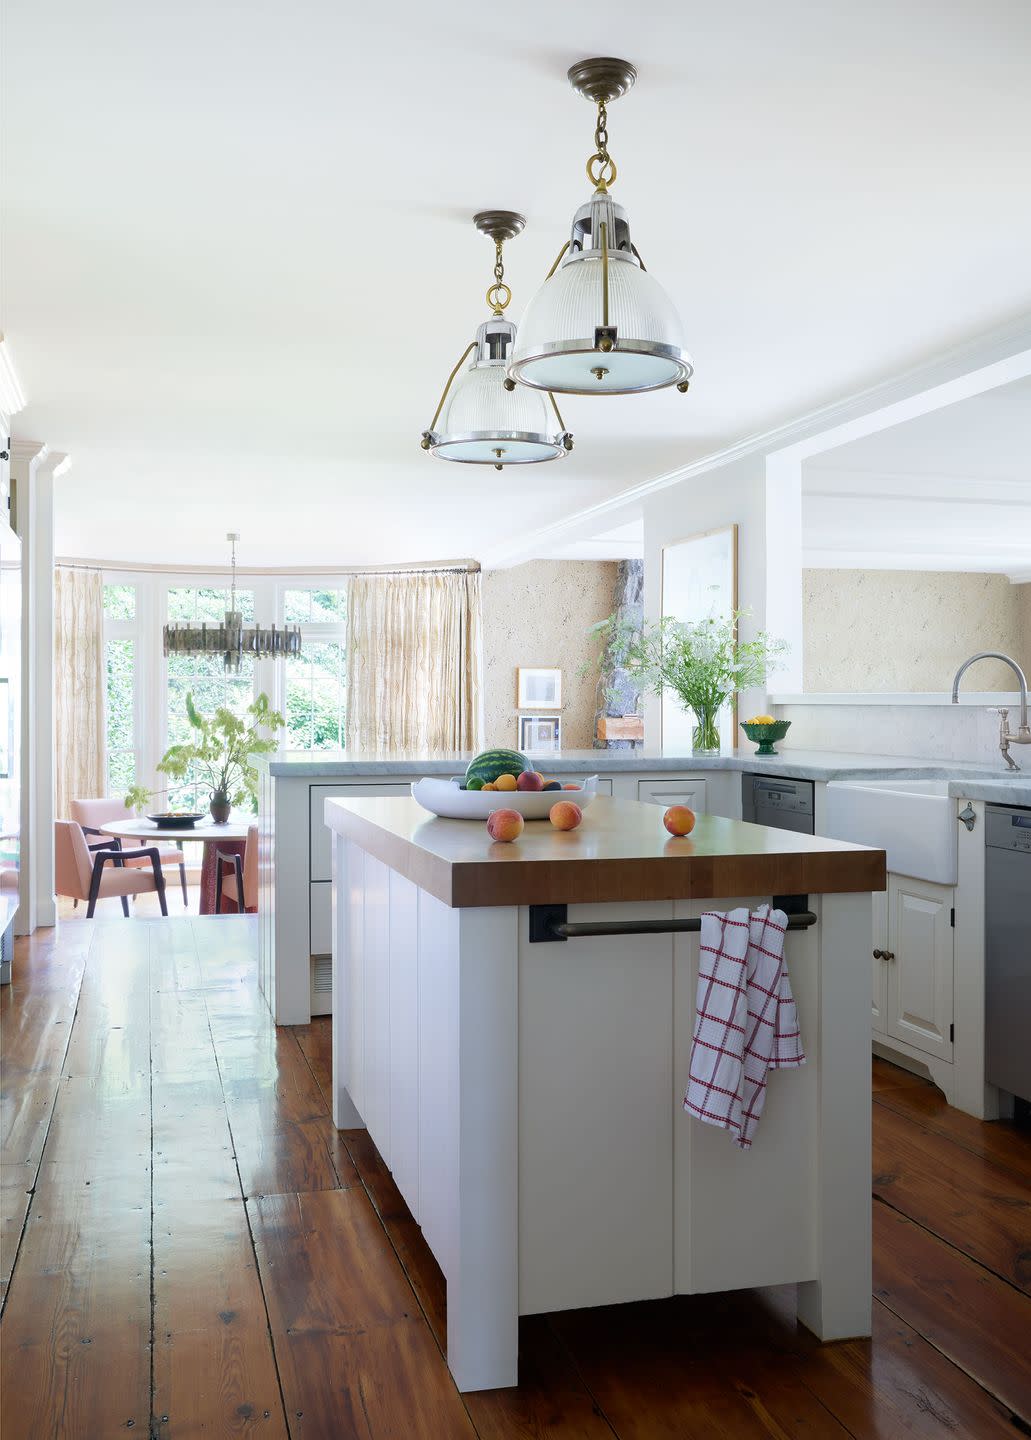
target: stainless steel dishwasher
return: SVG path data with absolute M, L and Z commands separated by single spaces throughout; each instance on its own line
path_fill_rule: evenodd
M 985 907 L 985 1080 L 1024 1102 L 1031 1102 L 1031 895 L 1031 808 L 987 805 L 985 813 L 986 834 Z
M 743 777 L 742 817 L 745 821 L 806 834 L 814 835 L 814 782 L 746 773 Z

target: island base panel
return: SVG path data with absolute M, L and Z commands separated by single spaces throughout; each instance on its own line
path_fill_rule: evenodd
M 774 1075 L 753 1150 L 741 1153 L 724 1132 L 699 1124 L 681 1111 L 693 1022 L 698 935 L 599 937 L 531 946 L 527 906 L 453 910 L 340 835 L 334 835 L 334 1100 L 337 1125 L 365 1123 L 440 1264 L 448 1285 L 448 1361 L 460 1390 L 516 1384 L 518 1314 L 688 1293 L 798 1281 L 800 1317 L 823 1339 L 870 1332 L 868 967 L 870 896 L 811 896 L 819 924 L 788 936 L 788 958 L 810 1063 Z M 700 902 L 571 906 L 570 919 L 687 917 L 707 908 Z

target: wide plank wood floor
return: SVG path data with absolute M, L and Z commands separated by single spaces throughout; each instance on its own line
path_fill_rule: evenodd
M 821 1346 L 796 1324 L 793 1286 L 526 1318 L 520 1326 L 520 1388 L 459 1396 L 444 1363 L 446 1292 L 440 1271 L 366 1132 L 336 1132 L 330 1116 L 330 1023 L 276 1031 L 257 989 L 253 918 L 77 921 L 17 943 L 13 984 L 2 992 L 2 1416 L 4 1440 L 100 1440 L 133 1432 L 157 1439 L 240 1436 L 324 1440 L 612 1440 L 808 1440 L 964 1437 L 992 1440 L 1031 1432 L 1031 1139 L 1007 1123 L 984 1125 L 950 1109 L 931 1085 L 878 1060 L 874 1076 L 874 1339 Z

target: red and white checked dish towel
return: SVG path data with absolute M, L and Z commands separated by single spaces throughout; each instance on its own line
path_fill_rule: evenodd
M 683 1108 L 706 1123 L 729 1130 L 739 1148 L 750 1148 L 764 1106 L 768 1070 L 797 1068 L 805 1063 L 798 1020 L 783 953 L 787 916 L 765 904 L 750 915 L 743 907 L 727 914 L 704 912 L 701 919 L 700 962 L 689 1082 Z

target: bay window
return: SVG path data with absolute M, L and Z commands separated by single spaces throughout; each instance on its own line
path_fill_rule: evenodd
M 191 692 L 198 709 L 209 715 L 221 705 L 239 714 L 263 690 L 288 722 L 279 737 L 281 750 L 336 750 L 345 747 L 347 589 L 343 578 L 245 576 L 236 601 L 245 623 L 299 624 L 302 632 L 302 654 L 277 661 L 243 656 L 239 672 L 226 672 L 220 654 L 163 656 L 162 628 L 167 622 L 220 623 L 229 604 L 229 590 L 220 577 L 113 571 L 105 574 L 105 620 L 107 795 L 121 795 L 135 782 L 154 789 L 156 804 L 206 810 L 207 791 L 198 781 L 190 780 L 170 788 L 156 767 L 166 749 L 191 737 L 185 698 Z

